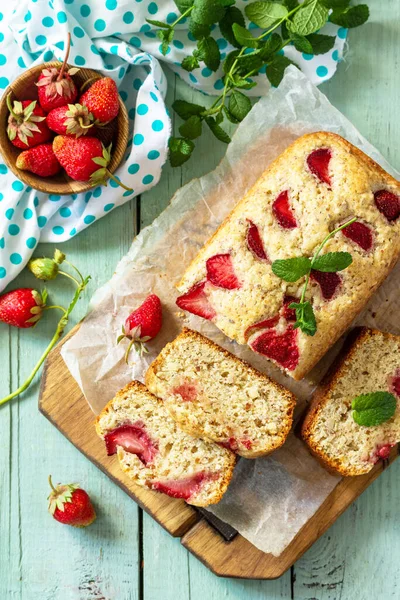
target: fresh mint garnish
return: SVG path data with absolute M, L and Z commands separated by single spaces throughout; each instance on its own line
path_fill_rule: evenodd
M 244 118 L 251 108 L 250 100 L 244 95 L 240 97 L 240 90 L 248 90 L 257 85 L 253 78 L 264 76 L 261 70 L 265 69 L 266 77 L 273 86 L 277 87 L 283 78 L 285 70 L 293 62 L 280 54 L 283 48 L 291 43 L 300 52 L 317 55 L 327 52 L 334 46 L 335 37 L 317 33 L 329 20 L 343 27 L 355 27 L 362 24 L 368 19 L 369 11 L 365 4 L 350 7 L 350 0 L 304 0 L 301 4 L 298 0 L 250 1 L 245 7 L 244 12 L 235 5 L 235 0 L 174 0 L 180 14 L 170 23 L 148 18 L 148 23 L 158 28 L 157 35 L 161 41 L 161 53 L 166 55 L 173 40 L 176 28 L 184 19 L 188 20 L 189 32 L 197 42 L 193 54 L 182 59 L 181 66 L 189 72 L 204 66 L 215 72 L 222 62 L 223 86 L 221 93 L 209 107 L 200 107 L 199 111 L 195 112 L 197 105 L 178 100 L 172 105 L 180 117 L 187 121 L 194 115 L 198 115 L 201 122 L 205 121 L 216 138 L 225 143 L 230 143 L 230 137 L 221 126 L 225 119 L 237 125 Z M 180 130 L 182 137 L 172 137 L 170 143 L 170 161 L 173 166 L 179 166 L 189 159 L 194 149 L 193 139 L 201 135 L 203 129 L 196 120 L 192 119 L 190 123 L 181 125 Z M 211 35 L 211 30 L 218 23 L 223 39 L 236 48 L 222 61 L 219 45 Z M 245 15 L 253 23 L 262 29 L 258 37 L 246 27 Z M 181 102 L 186 107 L 175 108 Z
M 352 262 L 351 254 L 347 252 L 329 252 L 324 255 L 320 255 L 323 248 L 329 240 L 338 232 L 347 227 L 357 220 L 355 216 L 354 218 L 335 229 L 326 236 L 311 259 L 303 256 L 286 259 L 281 259 L 275 260 L 272 264 L 272 269 L 273 273 L 283 280 L 289 282 L 294 282 L 305 276 L 306 278 L 299 302 L 290 304 L 290 308 L 295 309 L 296 315 L 296 320 L 294 328 L 300 328 L 303 333 L 312 336 L 315 334 L 317 329 L 315 316 L 312 305 L 309 301 L 305 301 L 305 297 L 311 271 L 314 270 L 325 272 L 336 272 L 346 269 Z
M 393 394 L 386 392 L 379 391 L 374 393 L 363 394 L 355 398 L 352 402 L 351 407 L 353 411 L 352 415 L 355 422 L 359 425 L 367 427 L 377 426 L 391 419 L 395 413 L 397 402 Z

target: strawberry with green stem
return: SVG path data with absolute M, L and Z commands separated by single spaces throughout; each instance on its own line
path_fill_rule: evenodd
M 31 328 L 35 326 L 41 318 L 46 307 L 47 295 L 46 289 L 41 294 L 39 291 L 29 288 L 20 288 L 8 292 L 0 296 L 0 321 L 14 327 L 23 328 Z
M 11 101 L 12 94 L 10 93 L 5 100 L 10 113 L 8 119 L 7 134 L 12 144 L 17 147 L 25 150 L 47 142 L 51 139 L 52 134 L 46 123 L 46 115 L 44 111 L 38 104 L 36 100 Z
M 117 339 L 117 345 L 124 339 L 130 340 L 125 355 L 125 361 L 128 363 L 129 354 L 133 346 L 141 357 L 144 353 L 149 353 L 144 343 L 156 337 L 160 330 L 162 325 L 162 309 L 160 300 L 157 295 L 152 294 L 147 297 L 143 303 L 128 316 L 122 329 L 122 333 Z
M 55 520 L 61 523 L 76 527 L 85 527 L 93 523 L 96 518 L 96 514 L 91 502 L 90 498 L 86 491 L 81 488 L 78 484 L 70 484 L 53 486 L 51 474 L 48 479 L 52 491 L 48 497 L 49 503 L 48 510 Z
M 90 113 L 87 107 L 80 104 L 69 104 L 67 105 L 53 109 L 47 116 L 46 121 L 49 128 L 56 133 L 63 135 L 69 135 L 77 138 L 83 135 L 87 135 L 91 130 L 91 135 L 95 135 L 95 129 L 93 128 L 94 120 L 92 113 Z

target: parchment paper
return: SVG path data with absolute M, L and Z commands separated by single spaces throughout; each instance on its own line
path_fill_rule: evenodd
M 291 389 L 298 397 L 297 416 L 301 413 L 308 398 L 340 348 L 340 342 L 328 353 L 307 379 L 297 383 L 284 375 L 264 358 L 226 338 L 214 325 L 195 316 L 186 316 L 175 306 L 176 292 L 174 286 L 190 261 L 228 213 L 274 158 L 301 134 L 321 130 L 328 130 L 342 135 L 369 155 L 395 177 L 399 175 L 309 80 L 294 67 L 289 67 L 281 85 L 259 101 L 238 128 L 222 162 L 212 173 L 190 182 L 176 193 L 167 209 L 135 239 L 127 255 L 121 260 L 112 279 L 92 299 L 92 310 L 75 336 L 63 347 L 62 355 L 72 374 L 77 381 L 94 412 L 98 413 L 120 388 L 134 378 L 142 380 L 148 366 L 165 344 L 176 336 L 184 324 L 199 331 Z M 253 461 L 240 459 L 233 480 L 222 501 L 210 510 L 234 527 L 259 549 L 279 555 L 321 504 L 340 479 L 330 475 L 311 457 L 302 442 L 291 435 L 283 448 L 268 457 Z M 147 344 L 151 352 L 142 359 L 132 354 L 132 364 L 128 366 L 124 363 L 125 341 L 117 347 L 116 339 L 127 316 L 150 292 L 158 294 L 163 304 L 163 328 L 155 340 Z M 399 265 L 374 297 L 358 322 L 400 334 L 400 323 L 394 318 L 400 307 L 400 296 L 398 292 L 400 269 Z

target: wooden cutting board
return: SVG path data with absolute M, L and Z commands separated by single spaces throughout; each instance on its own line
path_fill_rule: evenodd
M 104 446 L 94 429 L 94 415 L 75 381 L 69 372 L 60 354 L 61 346 L 77 331 L 77 325 L 50 354 L 44 367 L 39 398 L 39 409 L 82 453 L 104 472 L 172 535 L 181 538 L 181 543 L 218 576 L 254 579 L 277 579 L 298 560 L 302 555 L 335 521 L 349 506 L 382 472 L 384 468 L 398 457 L 397 447 L 393 449 L 389 460 L 378 464 L 368 475 L 342 479 L 320 508 L 301 530 L 282 554 L 278 557 L 262 552 L 240 535 L 228 542 L 194 509 L 181 500 L 173 499 L 159 493 L 144 489 L 131 482 L 120 470 L 116 456 L 107 457 Z

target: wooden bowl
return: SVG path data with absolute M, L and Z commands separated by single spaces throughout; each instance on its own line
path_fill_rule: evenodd
M 37 190 L 45 193 L 63 195 L 84 192 L 94 187 L 91 183 L 72 180 L 64 171 L 55 176 L 47 178 L 40 177 L 28 171 L 18 169 L 15 164 L 18 155 L 22 150 L 14 146 L 7 137 L 7 125 L 9 112 L 6 103 L 7 94 L 12 94 L 12 100 L 38 99 L 37 87 L 35 84 L 43 68 L 60 67 L 62 63 L 54 61 L 33 67 L 20 75 L 5 91 L 0 101 L 0 151 L 6 164 L 17 177 L 27 185 Z M 108 168 L 113 173 L 120 163 L 127 147 L 129 126 L 127 111 L 122 99 L 119 97 L 120 108 L 118 116 L 110 123 L 99 131 L 97 135 L 106 146 L 112 143 L 112 157 Z M 81 69 L 72 77 L 78 88 L 89 79 L 103 77 L 98 72 L 90 69 Z

